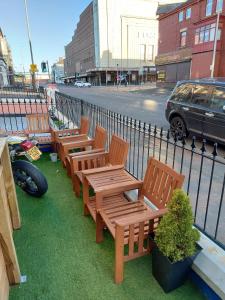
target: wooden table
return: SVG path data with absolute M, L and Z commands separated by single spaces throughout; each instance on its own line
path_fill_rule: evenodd
M 84 214 L 91 214 L 94 220 L 96 220 L 96 210 L 100 209 L 106 205 L 107 199 L 103 201 L 104 194 L 111 195 L 115 195 L 121 193 L 126 186 L 128 190 L 136 189 L 141 182 L 135 178 L 124 169 L 124 167 L 118 166 L 118 168 L 113 167 L 103 168 L 96 169 L 96 173 L 85 174 L 83 180 L 83 194 L 85 209 Z M 89 197 L 89 190 L 90 186 L 92 188 L 96 195 L 95 197 Z

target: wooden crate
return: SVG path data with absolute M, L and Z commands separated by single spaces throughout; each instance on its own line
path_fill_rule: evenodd
M 13 229 L 18 229 L 21 225 L 20 217 L 14 182 L 12 172 L 7 142 L 6 139 L 0 138 L 0 299 L 3 300 L 8 299 L 9 284 L 16 284 L 20 283 L 20 271 L 13 239 Z
M 7 300 L 9 295 L 9 283 L 8 279 L 7 274 L 5 263 L 1 246 L 0 247 L 0 299 L 3 300 Z

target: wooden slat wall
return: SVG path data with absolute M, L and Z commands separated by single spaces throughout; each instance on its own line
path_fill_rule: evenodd
M 20 283 L 20 271 L 13 239 L 13 229 L 17 229 L 20 228 L 21 224 L 19 211 L 14 182 L 12 174 L 11 165 L 9 155 L 8 146 L 6 140 L 0 138 L 0 300 L 4 300 L 8 299 L 9 288 L 9 284 L 16 284 Z
M 7 275 L 5 263 L 1 247 L 0 245 L 0 299 L 3 300 L 7 300 L 9 296 L 9 283 Z

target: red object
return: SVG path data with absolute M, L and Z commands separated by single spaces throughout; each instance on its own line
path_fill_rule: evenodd
M 213 1 L 212 9 L 212 13 L 210 16 L 206 16 L 206 10 L 207 0 L 191 0 L 186 2 L 185 2 L 175 9 L 166 13 L 159 14 L 159 32 L 158 55 L 156 58 L 156 65 L 158 66 L 158 70 L 165 70 L 166 74 L 166 81 L 171 82 L 191 78 L 202 78 L 211 76 L 210 66 L 212 63 L 214 41 L 210 41 L 210 37 L 208 35 L 208 41 L 204 41 L 205 37 L 204 34 L 209 32 L 204 28 L 209 27 L 217 21 L 216 7 L 217 1 Z M 225 77 L 225 71 L 224 67 L 225 61 L 225 49 L 224 45 L 225 41 L 225 29 L 224 31 L 225 20 L 224 16 L 225 10 L 225 5 L 223 5 L 222 14 L 220 15 L 219 28 L 221 31 L 221 35 L 220 39 L 217 43 L 217 48 L 214 75 L 216 77 Z M 199 43 L 199 35 L 196 34 L 196 30 L 199 30 L 203 28 L 205 30 L 202 34 L 203 42 Z M 186 32 L 186 45 L 181 47 L 182 32 Z M 186 18 L 186 13 L 188 8 L 191 9 L 191 14 L 190 18 Z M 183 21 L 179 22 L 179 13 L 183 11 Z
M 32 148 L 33 146 L 34 148 L 34 144 L 30 141 L 27 140 L 25 141 L 20 144 L 22 148 L 26 151 Z

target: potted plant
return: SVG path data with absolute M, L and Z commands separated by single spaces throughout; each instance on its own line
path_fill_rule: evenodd
M 166 293 L 178 287 L 184 283 L 194 259 L 198 253 L 200 247 L 196 244 L 200 237 L 198 230 L 193 228 L 193 219 L 192 210 L 190 205 L 189 198 L 186 193 L 179 189 L 174 191 L 172 198 L 168 205 L 168 213 L 164 215 L 157 228 L 155 234 L 155 240 L 156 247 L 153 248 L 152 265 L 153 276 L 155 277 Z

